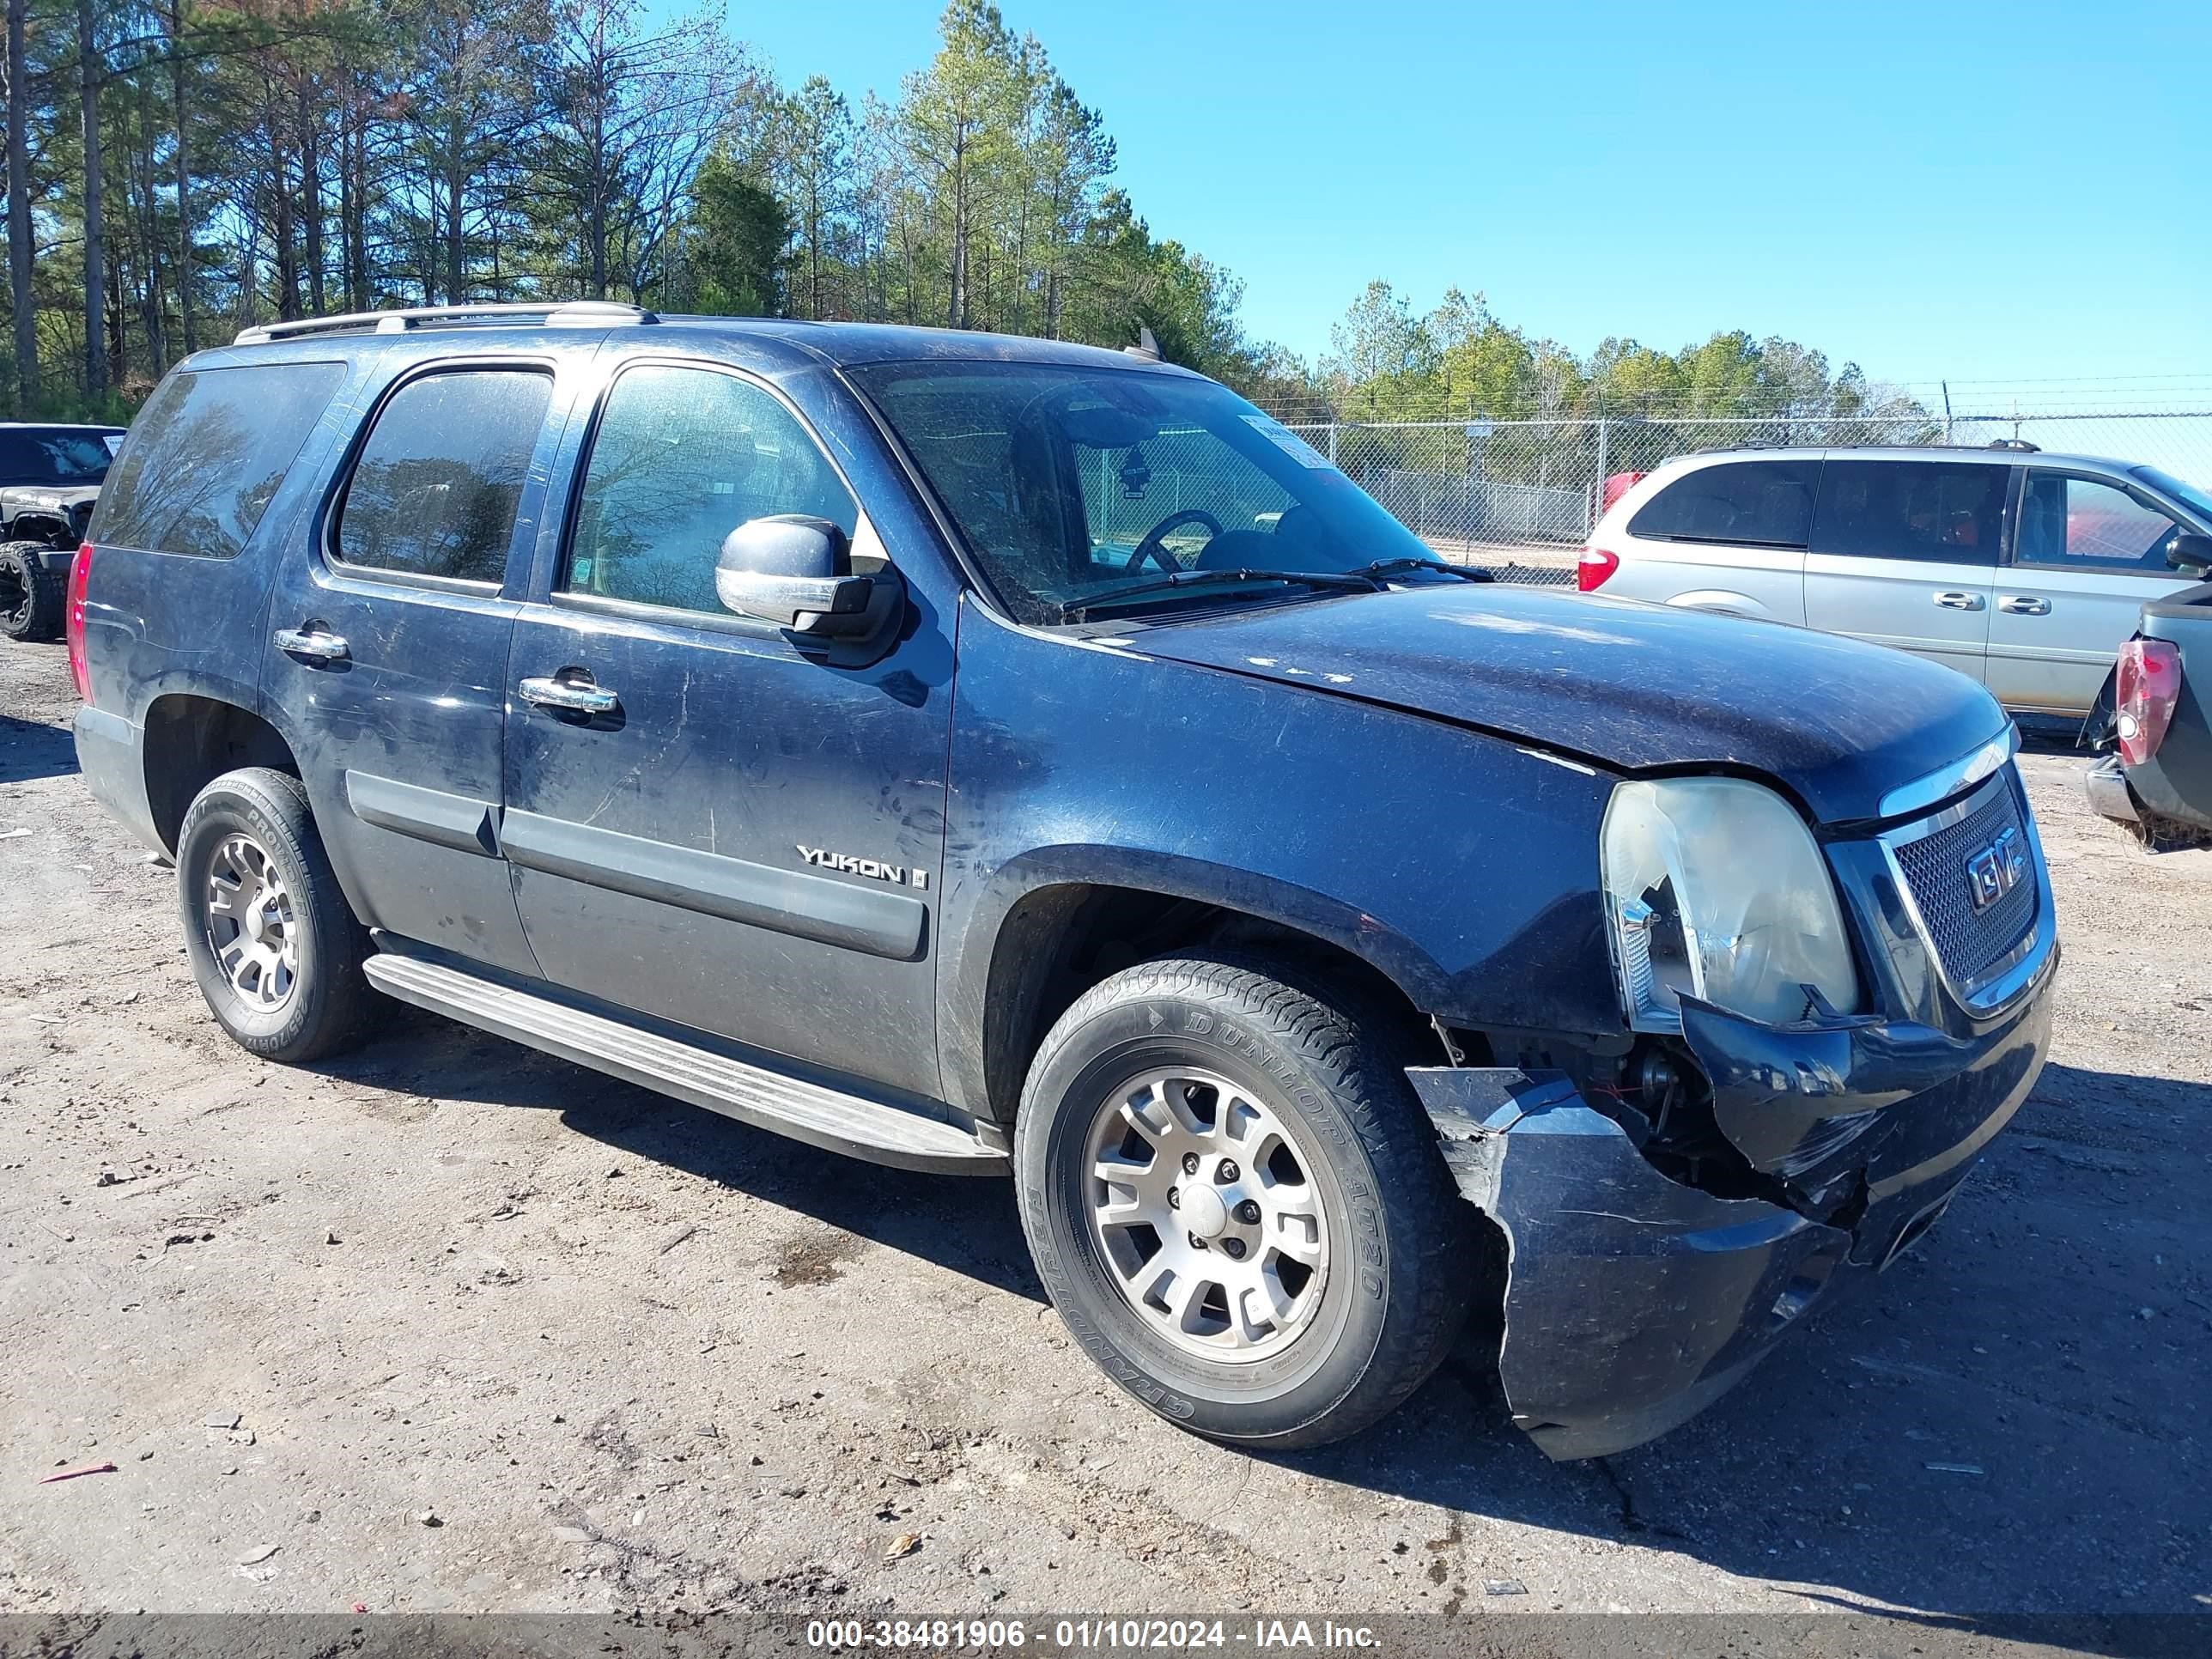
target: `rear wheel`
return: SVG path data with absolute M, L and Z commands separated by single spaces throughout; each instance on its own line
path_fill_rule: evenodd
M 58 639 L 63 629 L 65 595 L 64 580 L 47 568 L 41 556 L 45 550 L 39 543 L 19 542 L 0 545 L 0 635 L 26 643 Z
M 361 967 L 370 945 L 340 889 L 316 830 L 304 788 L 297 779 L 269 769 L 248 768 L 225 774 L 206 786 L 187 811 L 179 837 L 177 871 L 187 952 L 197 981 L 216 1018 L 241 1047 L 271 1060 L 303 1061 L 335 1053 L 357 1041 L 369 1003 L 369 989 Z
M 1034 1061 L 1016 1127 L 1015 1161 L 1024 1224 L 1042 1279 L 1072 1334 L 1115 1381 L 1163 1417 L 1217 1439 L 1285 1449 L 1325 1443 L 1364 1429 L 1401 1402 L 1440 1364 L 1463 1318 L 1471 1283 L 1472 1215 L 1453 1188 L 1386 1020 L 1267 960 L 1188 956 L 1139 964 L 1094 987 L 1053 1027 Z

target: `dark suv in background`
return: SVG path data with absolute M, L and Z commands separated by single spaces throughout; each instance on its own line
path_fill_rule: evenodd
M 2055 915 L 2004 713 L 1980 686 L 1938 665 L 1850 641 L 1707 614 L 1492 585 L 1444 564 L 1292 433 L 1221 386 L 1143 353 L 914 329 L 680 318 L 586 306 L 393 313 L 272 326 L 179 366 L 133 428 L 73 573 L 69 617 L 83 775 L 109 810 L 173 860 L 188 957 L 215 1017 L 244 1048 L 279 1060 L 327 1056 L 380 1027 L 380 992 L 814 1145 L 927 1170 L 1012 1175 L 1040 1278 L 1073 1334 L 1123 1388 L 1173 1421 L 1227 1441 L 1289 1448 L 1350 1434 L 1395 1407 L 1443 1358 L 1479 1285 L 1505 1297 L 1504 1386 L 1518 1423 L 1554 1456 L 1604 1454 L 1662 1432 L 1724 1390 L 1834 1284 L 1887 1264 L 1920 1236 L 2033 1085 L 2048 1043 Z
M 104 426 L 0 422 L 0 635 L 20 641 L 52 641 L 62 634 L 64 591 L 71 559 L 82 541 L 102 481 L 125 435 L 125 428 Z

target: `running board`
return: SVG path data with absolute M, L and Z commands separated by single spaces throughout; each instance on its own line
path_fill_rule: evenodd
M 957 1127 L 773 1071 L 421 958 L 385 952 L 368 957 L 362 968 L 372 986 L 392 997 L 625 1080 L 809 1144 L 883 1164 L 945 1173 L 992 1175 L 1007 1171 L 1007 1157 Z

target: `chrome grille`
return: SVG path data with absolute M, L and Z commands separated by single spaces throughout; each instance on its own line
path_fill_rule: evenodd
M 1985 909 L 1975 909 L 1966 867 L 1968 861 L 2009 828 L 2026 836 L 2016 788 L 2008 768 L 1985 801 L 1961 819 L 1917 839 L 1893 841 L 1890 848 L 1947 978 L 1963 993 L 1975 990 L 1994 966 L 2003 963 L 2036 923 L 2040 905 L 2042 873 L 2039 860 L 2031 859 L 2024 878 Z

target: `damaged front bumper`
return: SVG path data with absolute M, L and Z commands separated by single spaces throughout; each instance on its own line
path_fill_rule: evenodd
M 1645 1442 L 1686 1421 L 1741 1379 L 1784 1333 L 1842 1279 L 1886 1267 L 1942 1213 L 1978 1152 L 2027 1098 L 2048 1047 L 2055 948 L 2002 1017 L 1966 1036 L 1903 1022 L 1847 1018 L 1776 1028 L 1686 1001 L 1682 1038 L 1711 1082 L 1713 1121 L 1748 1165 L 1735 1185 L 1759 1195 L 1720 1195 L 1666 1174 L 1642 1152 L 1641 1118 L 1617 1100 L 1584 1096 L 1565 1076 L 1503 1068 L 1413 1068 L 1409 1073 L 1462 1193 L 1504 1230 L 1510 1252 L 1500 1376 L 1516 1423 L 1556 1460 L 1605 1455 Z

